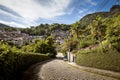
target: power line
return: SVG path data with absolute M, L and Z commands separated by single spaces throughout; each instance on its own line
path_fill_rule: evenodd
M 120 0 L 116 0 L 116 5 L 119 5 Z
M 111 3 L 111 0 L 102 0 L 100 1 L 99 1 L 96 7 L 89 7 L 88 12 L 92 10 L 96 12 L 101 11 L 110 3 Z M 113 0 L 113 2 L 112 3 L 117 5 L 120 4 L 120 0 Z
M 104 0 L 102 4 L 100 4 L 100 6 L 96 9 L 100 11 L 104 9 L 102 8 L 106 8 L 105 7 L 109 2 L 109 0 Z
M 91 6 L 93 7 L 89 7 L 89 8 L 88 12 L 92 10 L 96 12 L 100 11 L 102 6 L 105 2 L 105 0 L 101 2 L 98 2 L 96 7 Z M 109 0 L 107 0 L 107 1 L 108 1 Z

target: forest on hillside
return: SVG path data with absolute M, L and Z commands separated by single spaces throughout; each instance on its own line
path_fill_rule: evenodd
M 53 33 L 56 31 L 66 31 L 70 29 L 70 25 L 64 24 L 52 23 L 54 24 L 49 25 L 51 24 L 41 24 L 37 26 L 34 26 L 30 28 L 21 29 L 22 34 L 23 33 L 26 33 L 30 35 L 40 35 L 38 36 L 42 35 L 45 35 L 50 36 L 52 32 Z
M 71 47 L 74 48 L 76 48 L 73 46 L 77 46 L 78 44 L 79 48 L 84 48 L 91 45 L 97 44 L 101 44 L 101 45 L 103 48 L 108 47 L 107 45 L 109 45 L 109 47 L 116 49 L 118 51 L 120 51 L 119 47 L 120 43 L 119 45 L 120 37 L 120 14 L 116 14 L 115 16 L 111 17 L 104 18 L 98 15 L 88 26 L 83 28 L 82 26 L 81 28 L 81 22 L 79 21 L 74 24 L 72 24 L 72 26 L 70 30 L 70 38 L 66 40 L 65 44 L 69 43 L 67 44 L 71 43 Z M 72 40 L 74 44 L 72 46 Z M 76 41 L 76 45 L 75 43 Z M 74 50 L 73 48 L 72 50 Z

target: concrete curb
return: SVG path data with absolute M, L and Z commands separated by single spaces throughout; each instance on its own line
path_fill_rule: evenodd
M 118 72 L 111 71 L 99 69 L 93 68 L 88 67 L 80 66 L 74 63 L 71 63 L 67 62 L 67 64 L 68 64 L 75 67 L 80 69 L 81 70 L 82 70 L 93 73 L 105 76 L 115 78 L 119 80 L 120 80 L 120 73 Z

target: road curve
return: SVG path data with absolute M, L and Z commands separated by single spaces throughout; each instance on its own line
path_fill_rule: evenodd
M 34 66 L 26 71 L 24 74 L 22 79 L 20 80 L 118 80 L 113 78 L 112 78 L 96 74 L 80 70 L 80 69 L 74 67 L 69 65 L 65 62 L 59 58 L 57 59 L 55 59 L 50 61 L 43 64 L 40 63 L 39 65 L 39 63 Z

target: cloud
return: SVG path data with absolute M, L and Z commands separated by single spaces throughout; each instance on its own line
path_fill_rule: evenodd
M 80 3 L 80 8 L 78 10 L 78 18 L 81 18 L 88 14 L 93 13 L 95 12 L 95 8 L 94 8 L 97 4 L 98 3 L 92 0 L 84 0 L 84 2 L 82 3 Z M 88 6 L 89 6 L 89 7 L 88 8 Z
M 22 27 L 25 26 L 28 25 L 26 26 L 31 25 L 36 23 L 29 21 L 31 20 L 25 20 L 24 18 L 20 17 L 8 12 L 4 11 L 0 9 L 0 17 L 1 15 L 0 21 L 1 23 L 5 23 L 5 24 L 15 27 L 19 27 L 17 26 Z M 22 25 L 23 26 L 21 26 L 21 25 Z
M 95 12 L 95 10 L 92 10 L 90 11 L 86 9 L 81 11 L 80 9 L 78 16 L 79 19 L 80 17 L 80 19 L 85 16 L 85 15 L 90 14 Z
M 86 2 L 92 5 L 97 5 L 97 3 L 92 0 L 85 0 Z
M 83 8 L 79 10 L 78 13 L 80 14 L 85 12 L 86 11 L 87 11 L 86 7 L 84 10 Z
M 0 6 L 0 10 L 2 10 L 9 13 L 13 14 L 20 17 L 21 16 L 9 8 L 5 6 L 1 5 Z
M 76 0 L 1 0 L 0 3 L 0 14 L 1 17 L 0 20 L 4 22 L 5 23 L 15 26 L 32 25 L 36 25 L 44 21 L 45 22 L 51 23 L 54 22 L 63 22 L 61 21 L 65 22 L 68 19 L 73 18 L 71 17 L 77 16 L 81 17 L 87 13 L 91 12 L 88 9 L 88 5 L 90 6 L 94 6 L 98 4 L 95 1 L 91 0 L 82 0 L 84 1 Z M 63 19 L 66 19 L 66 20 L 63 20 L 59 17 L 66 17 Z M 78 13 L 76 11 L 77 9 Z M 1 15 L 3 15 L 5 16 L 1 16 Z M 69 16 L 70 18 L 68 18 Z M 3 18 L 5 19 L 2 19 Z M 7 19 L 9 20 L 6 20 Z
M 18 21 L 20 21 L 24 24 L 36 24 L 35 20 L 36 22 L 39 19 L 44 19 L 48 20 L 53 19 L 59 16 L 66 15 L 66 14 L 68 15 L 72 13 L 73 9 L 68 9 L 70 4 L 71 4 L 72 0 L 19 0 L 21 1 L 15 0 L 1 0 L 0 3 L 1 6 L 2 4 L 2 7 L 0 7 L 0 14 L 2 14 L 10 17 L 10 18 L 15 21 L 13 21 L 9 23 L 10 25 L 15 24 L 17 27 L 17 23 L 18 24 L 21 26 L 22 25 L 18 23 L 16 22 Z M 7 20 L 6 23 L 8 24 Z M 14 14 L 16 13 L 17 15 Z M 5 24 L 5 21 L 4 22 Z
M 69 15 L 72 14 L 75 9 L 75 7 L 70 8 L 72 9 L 67 10 L 67 13 L 65 13 Z
M 90 6 L 96 6 L 97 4 L 98 3 L 92 0 L 83 0 L 85 1 L 80 1 L 82 2 L 78 5 L 86 7 L 87 5 L 87 7 Z
M 1 2 L 0 0 L 0 4 L 5 6 L 8 7 L 16 12 L 21 16 L 27 20 L 29 20 L 33 21 L 38 19 L 39 18 L 46 19 L 50 18 L 54 18 L 54 17 L 62 15 L 67 14 L 65 11 L 71 2 L 71 0 L 44 0 L 46 1 L 42 0 L 41 1 L 37 0 L 19 0 L 21 1 L 15 0 L 11 0 L 13 1 L 7 0 L 2 0 Z M 44 2 L 44 6 L 43 4 Z
M 21 24 L 11 21 L 6 21 L 0 20 L 0 24 L 1 23 L 14 27 L 17 27 L 22 28 L 29 27 L 29 25 L 25 25 Z
M 11 17 L 15 19 L 19 19 L 20 18 L 10 13 L 0 9 L 0 14 L 3 14 L 7 16 Z

